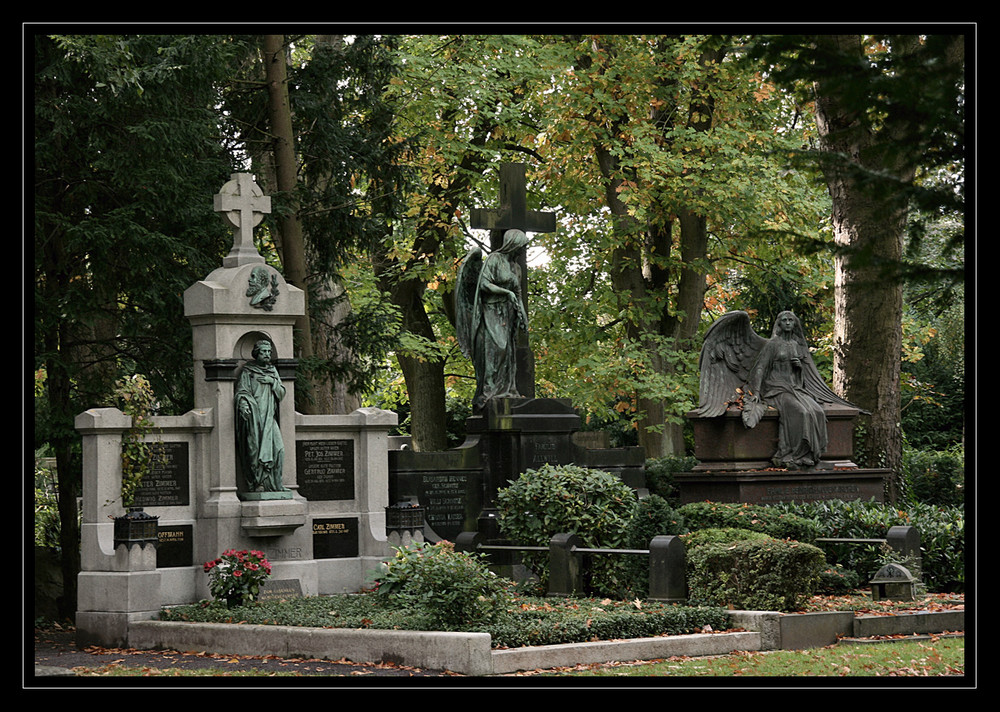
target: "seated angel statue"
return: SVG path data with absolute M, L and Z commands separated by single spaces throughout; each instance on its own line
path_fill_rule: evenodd
M 700 357 L 700 403 L 694 414 L 700 417 L 716 417 L 724 414 L 731 403 L 742 401 L 744 426 L 754 428 L 768 407 L 776 408 L 779 418 L 778 447 L 771 461 L 777 466 L 792 469 L 807 469 L 817 465 L 828 443 L 826 415 L 822 404 L 837 404 L 858 408 L 836 395 L 824 382 L 816 367 L 805 339 L 800 320 L 790 311 L 781 312 L 776 319 L 769 339 L 760 336 L 752 329 L 747 312 L 732 311 L 716 320 L 706 334 Z

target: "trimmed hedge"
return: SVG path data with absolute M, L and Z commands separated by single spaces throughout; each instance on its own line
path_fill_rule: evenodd
M 501 531 L 516 546 L 548 546 L 553 536 L 562 533 L 577 534 L 583 546 L 590 548 L 622 548 L 637 501 L 636 493 L 618 477 L 606 472 L 570 465 L 559 466 L 545 465 L 536 470 L 528 470 L 506 488 L 499 490 L 497 496 L 498 520 Z M 620 556 L 595 557 L 584 586 L 600 595 L 617 596 L 628 587 L 626 570 Z M 549 576 L 548 553 L 524 552 L 522 559 L 538 577 L 542 591 L 547 587 Z
M 922 556 L 921 569 L 923 582 L 931 592 L 960 592 L 964 590 L 965 576 L 965 550 L 964 509 L 960 507 L 947 507 L 924 504 L 910 504 L 900 509 L 891 504 L 856 500 L 851 502 L 831 501 L 767 505 L 770 509 L 811 519 L 819 525 L 823 537 L 850 538 L 884 538 L 889 528 L 896 526 L 912 526 L 919 530 Z M 896 560 L 894 554 L 885 547 L 869 545 L 835 544 L 821 543 L 830 561 L 855 572 L 866 584 L 884 563 Z
M 722 503 L 705 501 L 686 504 L 679 508 L 678 512 L 690 530 L 713 528 L 737 528 L 765 533 L 779 539 L 792 539 L 811 544 L 820 536 L 830 536 L 824 532 L 821 523 L 813 518 L 803 516 L 767 505 L 756 505 L 736 503 Z
M 687 573 L 691 603 L 752 610 L 795 611 L 818 589 L 822 572 L 826 569 L 826 560 L 822 550 L 813 545 L 791 540 L 771 538 L 758 532 L 747 532 L 743 530 L 705 530 L 687 539 L 691 546 L 687 551 Z

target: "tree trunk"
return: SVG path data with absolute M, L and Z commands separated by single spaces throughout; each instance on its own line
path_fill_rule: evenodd
M 912 181 L 914 167 L 881 149 L 892 138 L 888 127 L 875 132 L 864 123 L 864 118 L 828 82 L 816 82 L 816 121 L 823 148 L 833 160 L 824 161 L 825 176 L 832 202 L 832 219 L 836 248 L 835 277 L 834 389 L 844 398 L 871 412 L 865 425 L 862 465 L 888 468 L 894 471 L 888 494 L 894 502 L 902 456 L 902 435 L 900 425 L 900 374 L 902 351 L 902 283 L 884 268 L 898 266 L 902 257 L 907 205 L 904 191 L 875 191 L 865 179 L 873 175 L 888 175 L 904 183 Z M 861 36 L 824 36 L 819 41 L 829 52 L 863 61 Z
M 439 451 L 447 449 L 446 400 L 443 360 L 422 359 L 402 354 L 396 354 L 403 374 L 409 400 L 411 447 L 417 451 Z M 432 342 L 436 340 L 432 325 L 422 302 L 424 282 L 417 280 L 404 280 L 395 284 L 391 292 L 393 300 L 401 309 L 404 323 L 408 331 Z
M 597 161 L 605 181 L 605 200 L 615 223 L 617 249 L 613 252 L 611 279 L 616 291 L 623 300 L 623 309 L 644 304 L 650 295 L 664 295 L 663 306 L 659 313 L 648 313 L 627 325 L 629 338 L 646 346 L 651 368 L 660 374 L 671 374 L 677 367 L 656 352 L 663 346 L 651 342 L 648 334 L 673 339 L 673 349 L 690 350 L 698 330 L 706 286 L 706 272 L 696 265 L 707 256 L 708 234 L 706 217 L 686 209 L 663 210 L 658 224 L 640 225 L 631 217 L 619 194 L 624 179 L 620 162 L 606 146 L 596 146 Z M 667 421 L 669 407 L 662 399 L 638 397 L 637 403 L 641 416 L 638 425 L 639 444 L 645 448 L 647 457 L 652 458 L 684 454 L 683 425 Z M 691 100 L 684 126 L 695 131 L 706 131 L 711 128 L 714 105 L 708 94 Z M 673 301 L 668 297 L 670 271 L 664 267 L 673 248 L 675 222 L 679 232 L 680 272 Z M 666 134 L 675 122 L 671 104 L 652 111 L 650 120 Z M 705 65 L 722 60 L 723 50 L 705 47 L 698 61 Z M 659 267 L 648 256 L 656 254 Z
M 268 94 L 268 107 L 272 141 L 272 149 L 277 192 L 281 194 L 284 207 L 277 218 L 285 280 L 305 293 L 305 314 L 296 320 L 298 356 L 301 360 L 313 357 L 313 340 L 309 312 L 309 286 L 304 238 L 296 199 L 297 173 L 298 166 L 294 148 L 294 136 L 288 91 L 284 35 L 263 35 L 262 48 Z M 304 413 L 318 412 L 307 392 L 297 399 L 297 408 Z M 315 392 L 315 385 L 308 390 Z

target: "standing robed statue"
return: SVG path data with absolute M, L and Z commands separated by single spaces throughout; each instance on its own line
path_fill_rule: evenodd
M 516 357 L 517 337 L 521 330 L 527 331 L 528 321 L 520 290 L 520 268 L 517 261 L 517 253 L 527 245 L 527 237 L 524 231 L 513 229 L 505 232 L 502 246 L 488 254 L 484 260 L 480 248 L 472 248 L 459 267 L 456 295 L 456 335 L 463 353 L 472 360 L 477 384 L 473 405 L 477 409 L 493 398 L 520 398 L 516 383 L 517 372 Z
M 252 352 L 253 361 L 245 364 L 239 376 L 234 397 L 236 421 L 236 434 L 238 457 L 250 492 L 273 492 L 286 491 L 281 481 L 284 458 L 284 446 L 277 418 L 280 403 L 286 392 L 277 369 L 272 363 L 272 344 L 265 339 L 255 343 Z

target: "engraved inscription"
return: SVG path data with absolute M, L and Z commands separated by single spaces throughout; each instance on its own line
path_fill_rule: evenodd
M 296 456 L 297 478 L 300 494 L 305 498 L 312 501 L 327 500 L 350 500 L 354 498 L 354 440 L 312 440 L 296 442 Z

